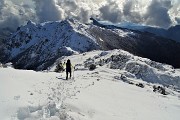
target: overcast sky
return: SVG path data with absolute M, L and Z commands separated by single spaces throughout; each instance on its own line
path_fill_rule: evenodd
M 159 26 L 157 27 L 167 28 L 173 25 L 180 24 L 180 0 L 0 0 L 0 29 L 4 28 L 8 28 L 14 30 L 19 26 L 25 24 L 29 20 L 39 23 L 47 21 L 53 21 L 62 20 L 68 18 L 75 18 L 85 23 L 89 22 L 89 18 L 92 17 L 98 18 L 100 20 L 111 21 L 109 22 L 118 23 L 124 21 L 126 21 L 153 26 Z

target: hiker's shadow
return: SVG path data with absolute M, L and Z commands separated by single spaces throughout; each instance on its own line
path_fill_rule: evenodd
M 67 80 L 65 78 L 61 77 L 55 77 L 58 79 L 63 80 Z

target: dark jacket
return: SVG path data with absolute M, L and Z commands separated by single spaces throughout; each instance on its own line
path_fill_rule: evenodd
M 66 67 L 66 72 L 71 72 L 71 64 L 70 60 L 67 60 Z

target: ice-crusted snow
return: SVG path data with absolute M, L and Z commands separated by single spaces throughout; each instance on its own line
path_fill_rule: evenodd
M 76 70 L 73 73 L 74 79 L 65 80 L 65 72 L 61 73 L 54 73 L 55 65 L 50 68 L 50 70 L 39 72 L 24 70 L 16 70 L 12 68 L 0 68 L 0 119 L 3 120 L 40 120 L 38 119 L 47 120 L 120 120 L 180 120 L 180 93 L 178 92 L 180 87 L 180 71 L 171 67 L 172 66 L 154 62 L 148 59 L 135 56 L 127 52 L 120 50 L 114 50 L 110 51 L 96 51 L 88 52 L 67 57 L 63 57 L 59 59 L 64 62 L 68 59 L 72 60 L 72 64 L 76 66 Z M 165 88 L 167 95 L 163 95 L 158 92 L 153 92 L 153 86 L 161 86 Z M 89 71 L 88 68 L 84 68 L 84 63 L 88 63 L 91 64 L 92 62 L 98 66 L 94 71 Z M 144 89 L 136 85 L 140 83 L 144 84 Z

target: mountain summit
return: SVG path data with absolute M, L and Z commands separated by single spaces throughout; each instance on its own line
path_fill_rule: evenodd
M 100 47 L 97 42 L 96 44 L 96 39 L 91 36 L 88 35 L 86 29 L 90 28 L 89 27 L 76 21 L 72 19 L 71 20 L 67 20 L 54 22 L 48 22 L 40 24 L 36 24 L 30 21 L 26 25 L 21 27 L 13 34 L 10 37 L 7 41 L 5 51 L 5 55 L 6 55 L 3 60 L 4 61 L 10 61 L 14 63 L 15 63 L 15 67 L 19 68 L 34 69 L 43 69 L 52 64 L 53 64 L 56 59 L 62 56 L 66 55 L 70 55 L 74 53 L 79 53 L 93 50 L 100 49 Z

